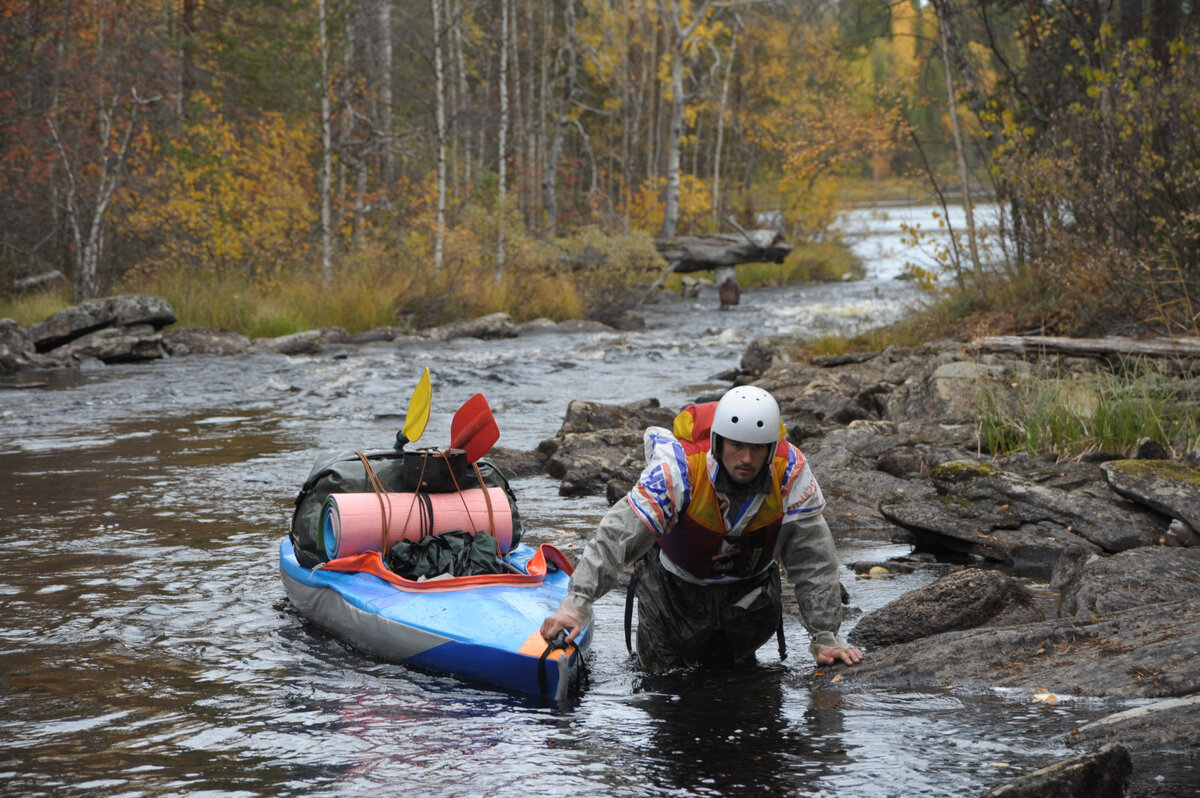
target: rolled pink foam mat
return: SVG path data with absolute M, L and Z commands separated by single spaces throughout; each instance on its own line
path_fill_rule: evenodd
M 467 489 L 457 493 L 332 493 L 325 501 L 322 516 L 324 547 L 329 559 L 356 555 L 368 551 L 386 551 L 401 540 L 416 541 L 428 535 L 455 530 L 486 531 L 498 539 L 502 555 L 508 552 L 512 543 L 513 521 L 511 507 L 503 487 Z M 488 498 L 492 511 L 489 517 Z

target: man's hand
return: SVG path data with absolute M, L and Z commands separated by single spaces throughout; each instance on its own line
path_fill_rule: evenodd
M 541 637 L 550 642 L 561 631 L 565 629 L 568 633 L 566 643 L 573 643 L 582 630 L 581 618 L 570 612 L 561 609 L 545 619 L 540 629 Z
M 855 665 L 862 661 L 864 655 L 860 649 L 854 648 L 827 647 L 820 650 L 816 656 L 816 661 L 818 665 L 830 665 L 840 661 L 850 665 Z

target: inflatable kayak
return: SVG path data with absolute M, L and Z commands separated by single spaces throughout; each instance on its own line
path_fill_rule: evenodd
M 531 547 L 519 543 L 503 557 L 512 573 L 420 581 L 405 580 L 388 571 L 378 553 L 371 551 L 310 567 L 301 566 L 290 538 L 285 538 L 280 545 L 280 568 L 286 594 L 299 613 L 353 647 L 386 660 L 562 701 L 581 671 L 583 656 L 590 642 L 590 629 L 585 629 L 576 645 L 548 646 L 538 631 L 544 618 L 554 612 L 566 592 L 571 565 L 554 546 Z

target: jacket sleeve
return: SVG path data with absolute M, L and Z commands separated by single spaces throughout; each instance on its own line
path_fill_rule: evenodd
M 842 619 L 841 589 L 838 560 L 831 532 L 822 515 L 818 513 L 799 520 L 790 520 L 785 523 L 782 531 L 779 557 L 793 586 L 802 620 L 811 637 L 810 650 L 814 657 L 821 649 L 831 647 L 846 647 L 847 643 L 838 634 Z
M 592 603 L 612 589 L 625 568 L 634 564 L 654 546 L 655 536 L 635 512 L 627 499 L 623 497 L 606 512 L 593 535 L 586 545 L 569 583 L 568 594 L 560 603 L 559 610 L 576 613 L 585 627 L 592 619 Z

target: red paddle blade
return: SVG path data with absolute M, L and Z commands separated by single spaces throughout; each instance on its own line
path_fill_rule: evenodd
M 478 393 L 466 401 L 454 415 L 451 427 L 451 448 L 465 450 L 468 462 L 474 462 L 484 455 L 499 438 L 499 430 L 486 399 L 482 393 Z

